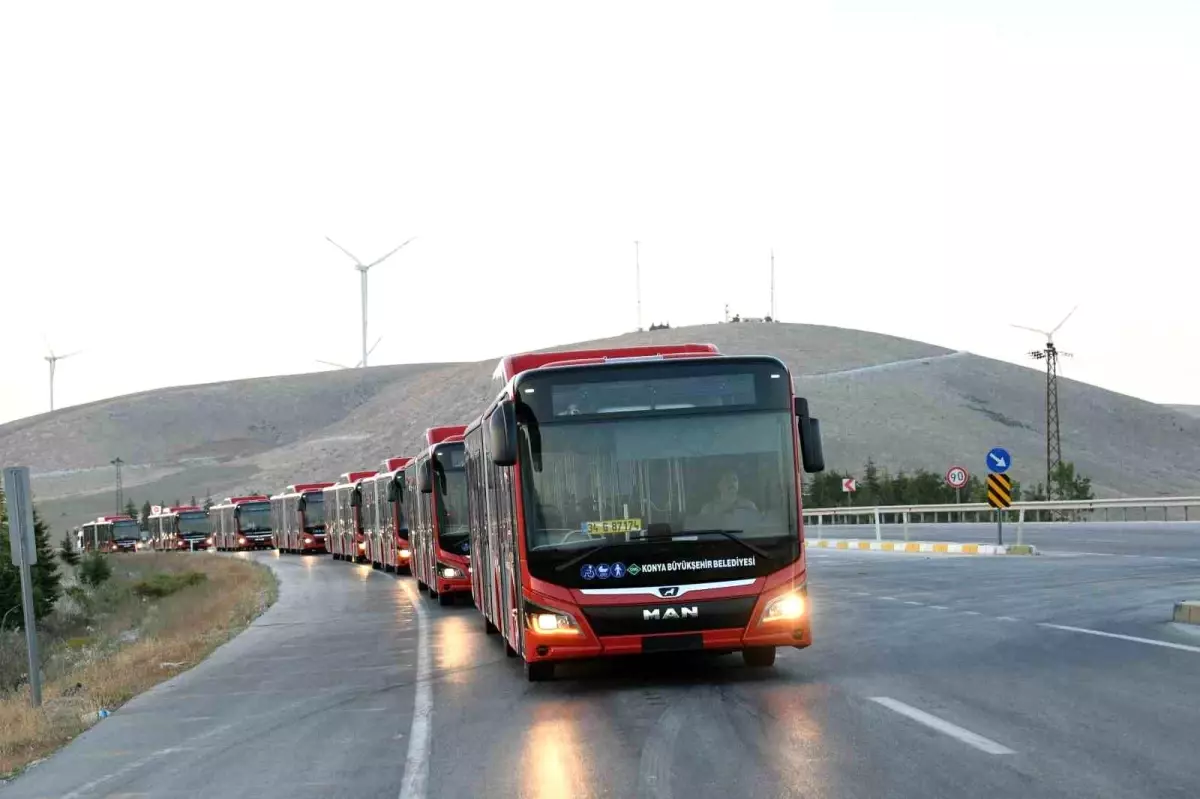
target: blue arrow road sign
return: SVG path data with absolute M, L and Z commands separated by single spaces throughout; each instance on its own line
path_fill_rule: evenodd
M 1003 447 L 995 447 L 989 451 L 986 458 L 988 470 L 994 473 L 1001 474 L 1005 473 L 1012 466 L 1012 460 L 1008 452 Z

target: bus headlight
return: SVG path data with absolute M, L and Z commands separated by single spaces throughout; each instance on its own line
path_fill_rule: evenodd
M 239 543 L 243 545 L 247 544 L 247 540 L 245 536 L 239 536 Z
M 807 602 L 804 593 L 800 590 L 795 590 L 776 597 L 769 601 L 764 609 L 761 620 L 765 622 L 778 621 L 792 621 L 802 618 L 807 610 Z
M 442 577 L 446 579 L 452 579 L 465 577 L 463 573 L 460 569 L 453 567 L 442 565 L 439 570 Z
M 314 538 L 310 535 L 306 535 L 304 538 L 304 543 L 306 544 L 310 544 L 314 543 Z
M 399 557 L 403 559 L 407 559 L 411 557 L 411 550 L 405 548 L 398 551 Z
M 365 551 L 365 542 L 359 542 L 357 545 L 358 550 L 361 552 Z
M 556 634 L 577 635 L 581 633 L 578 623 L 571 614 L 538 607 L 527 603 L 526 614 L 526 623 L 531 631 L 541 634 Z

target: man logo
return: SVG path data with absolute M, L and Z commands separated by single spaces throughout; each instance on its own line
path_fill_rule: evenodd
M 666 598 L 678 596 L 680 590 L 678 586 L 674 586 L 672 587 L 664 587 L 658 589 L 658 594 L 662 597 Z
M 698 618 L 698 606 L 691 606 L 689 607 L 671 608 L 662 609 L 658 608 L 648 609 L 643 609 L 643 619 L 647 621 L 654 620 L 674 620 L 692 618 Z

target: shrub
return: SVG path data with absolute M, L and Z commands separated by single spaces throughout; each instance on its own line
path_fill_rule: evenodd
M 188 587 L 202 583 L 207 579 L 206 575 L 200 572 L 189 571 L 180 573 L 168 573 L 162 572 L 156 573 L 145 579 L 138 581 L 133 587 L 134 594 L 146 598 L 160 598 L 168 596 Z
M 112 568 L 107 559 L 98 553 L 92 552 L 84 557 L 79 568 L 79 578 L 84 584 L 96 589 L 112 576 Z

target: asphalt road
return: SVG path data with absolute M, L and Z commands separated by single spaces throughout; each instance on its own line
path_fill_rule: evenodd
M 1200 634 L 1168 623 L 1173 600 L 1200 593 L 1200 562 L 1055 553 L 1035 558 L 810 551 L 816 643 L 811 649 L 783 651 L 773 670 L 749 672 L 736 656 L 621 660 L 571 666 L 553 683 L 528 684 L 471 607 L 441 609 L 425 599 L 414 613 L 411 581 L 328 560 L 258 555 L 279 569 L 281 600 L 248 630 L 196 668 L 129 703 L 54 757 L 0 791 L 4 799 L 110 797 L 390 797 L 832 797 L 1195 797 L 1200 795 L 1200 758 L 1195 757 L 1200 706 Z
M 1022 543 L 1031 544 L 1045 551 L 1117 555 L 1187 558 L 1200 561 L 1200 523 L 1170 522 L 1097 522 L 1093 523 L 1025 523 L 1022 533 Z M 997 543 L 997 527 L 995 523 L 940 523 L 936 524 L 909 524 L 908 539 L 914 541 L 936 541 L 978 543 Z M 874 524 L 844 525 L 810 525 L 805 526 L 809 536 L 815 538 L 819 534 L 826 538 L 875 538 Z M 903 525 L 881 524 L 881 535 L 886 540 L 904 540 Z M 1004 544 L 1014 544 L 1018 541 L 1016 524 L 1006 523 L 1003 528 Z

